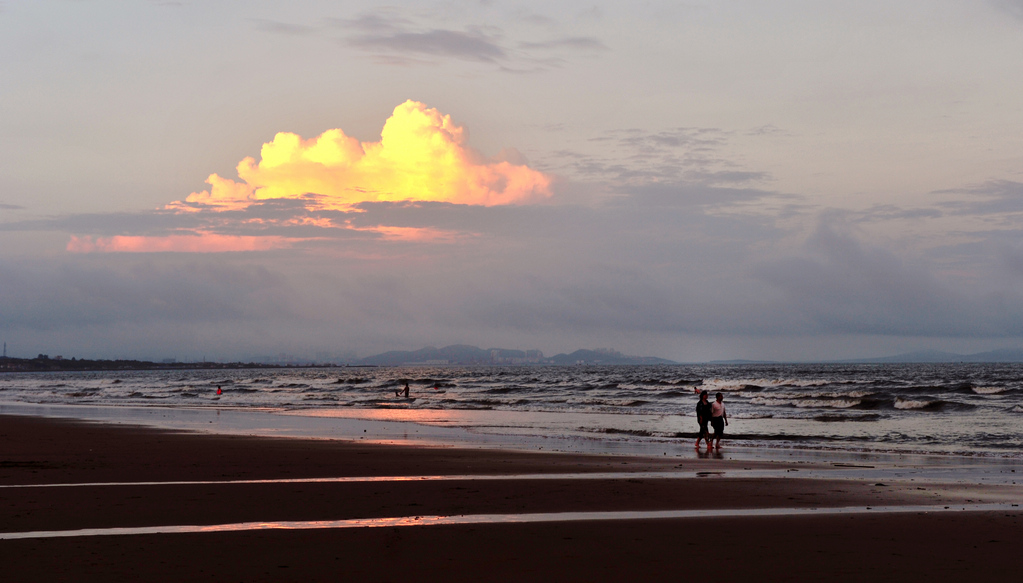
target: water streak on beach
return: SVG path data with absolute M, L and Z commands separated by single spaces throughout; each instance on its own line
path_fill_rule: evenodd
M 731 422 L 727 432 L 734 444 L 779 447 L 799 447 L 1019 456 L 1023 450 L 1023 364 L 911 364 L 893 365 L 588 366 L 324 368 L 235 370 L 15 373 L 0 375 L 0 402 L 116 406 L 258 409 L 297 415 L 407 421 L 420 424 L 469 428 L 474 432 L 550 436 L 575 436 L 606 440 L 680 440 L 695 432 L 693 387 L 724 393 Z M 410 399 L 394 394 L 409 382 Z
M 911 505 L 867 507 L 809 508 L 758 508 L 636 511 L 578 512 L 436 516 L 412 516 L 312 521 L 269 521 L 208 525 L 171 525 L 163 526 L 98 528 L 56 531 L 0 532 L 0 540 L 8 540 L 161 534 L 176 534 L 278 530 L 314 530 L 329 529 L 419 527 L 447 525 L 463 525 L 626 520 L 674 519 L 725 517 L 835 515 L 910 513 L 973 512 L 1011 511 L 1019 505 L 1003 503 L 952 505 Z

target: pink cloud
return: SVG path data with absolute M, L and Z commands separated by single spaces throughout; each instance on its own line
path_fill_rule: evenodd
M 203 253 L 257 251 L 289 247 L 300 239 L 292 239 L 276 236 L 244 236 L 222 235 L 204 232 L 195 234 L 152 237 L 148 236 L 114 236 L 110 237 L 72 236 L 65 250 L 75 253 L 106 253 L 113 252 L 136 253 L 170 252 Z

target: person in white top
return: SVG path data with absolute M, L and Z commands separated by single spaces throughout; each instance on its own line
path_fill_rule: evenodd
M 728 424 L 727 414 L 725 406 L 723 402 L 723 394 L 719 392 L 715 395 L 715 401 L 711 405 L 711 417 L 710 421 L 714 431 L 712 438 L 716 443 L 715 448 L 720 450 L 720 440 L 724 433 L 724 426 Z M 708 440 L 708 447 L 711 441 Z

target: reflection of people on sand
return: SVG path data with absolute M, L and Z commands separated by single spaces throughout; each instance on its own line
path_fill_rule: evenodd
M 724 426 L 728 424 L 727 414 L 723 400 L 723 394 L 718 391 L 715 402 L 711 404 L 711 414 L 710 421 L 714 431 L 713 438 L 716 443 L 716 449 L 720 450 L 720 440 L 724 433 Z M 708 449 L 710 444 L 708 439 Z
M 712 446 L 708 426 L 711 416 L 711 406 L 708 402 L 709 391 L 704 390 L 700 393 L 700 400 L 696 406 L 696 410 L 699 427 L 699 432 L 695 447 L 699 449 L 701 440 L 706 440 L 707 449 L 710 450 Z
M 409 382 L 405 382 L 404 389 L 403 388 L 404 396 L 405 398 L 409 398 L 410 392 Z M 396 390 L 395 393 L 396 396 L 402 396 L 401 394 L 402 390 Z

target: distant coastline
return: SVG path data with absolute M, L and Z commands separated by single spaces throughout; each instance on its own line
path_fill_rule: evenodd
M 143 370 L 174 370 L 219 369 L 295 368 L 295 365 L 231 362 L 226 363 L 209 361 L 191 362 L 155 362 L 139 360 L 124 360 L 47 358 L 42 356 L 31 359 L 0 357 L 0 373 L 7 372 L 109 371 L 124 370 L 136 371 Z M 302 367 L 324 366 L 329 367 L 339 366 L 334 364 L 325 365 L 303 364 Z
M 7 357 L 0 357 L 0 372 L 91 371 L 140 370 L 239 369 L 278 369 L 282 368 L 412 366 L 479 365 L 629 365 L 680 364 L 670 360 L 653 357 L 627 356 L 611 349 L 579 350 L 546 358 L 539 350 L 483 349 L 466 345 L 452 345 L 442 348 L 428 347 L 415 351 L 392 351 L 344 363 L 301 361 L 283 363 L 239 362 L 180 362 L 169 360 L 161 362 L 125 359 L 83 359 L 58 357 L 52 358 L 43 354 L 31 359 Z
M 882 357 L 854 359 L 811 361 L 779 361 L 735 359 L 692 362 L 678 362 L 662 358 L 625 355 L 610 349 L 582 350 L 546 357 L 539 350 L 483 349 L 467 345 L 452 345 L 442 348 L 428 347 L 415 351 L 391 351 L 348 362 L 318 362 L 302 360 L 293 362 L 229 362 L 207 361 L 182 362 L 167 360 L 159 362 L 128 359 L 83 359 L 58 357 L 52 358 L 42 354 L 34 358 L 0 357 L 0 372 L 93 371 L 140 370 L 334 368 L 406 366 L 569 365 L 613 366 L 622 365 L 689 365 L 756 366 L 808 364 L 846 365 L 851 364 L 894 364 L 1023 363 L 1023 349 L 1004 349 L 971 354 L 960 354 L 929 350 Z

